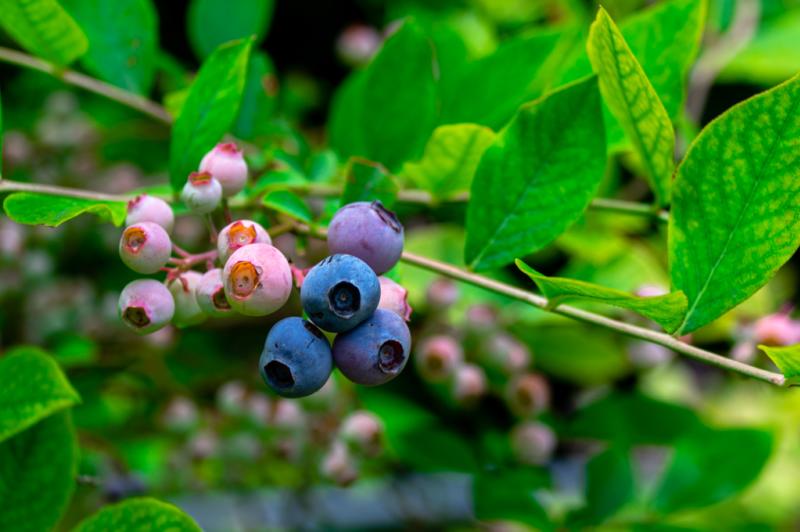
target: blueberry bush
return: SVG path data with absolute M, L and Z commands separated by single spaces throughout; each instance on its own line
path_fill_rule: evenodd
M 800 417 L 795 386 L 800 380 L 800 318 L 795 318 L 800 230 L 800 4 L 795 0 L 349 0 L 340 2 L 272 0 L 0 0 L 0 383 L 0 531 L 207 531 L 428 529 L 463 530 L 788 530 L 800 527 Z

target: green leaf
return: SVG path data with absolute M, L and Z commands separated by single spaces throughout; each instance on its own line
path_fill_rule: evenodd
M 273 114 L 276 103 L 277 89 L 277 83 L 274 66 L 267 55 L 259 51 L 254 51 L 250 58 L 245 85 L 238 116 L 234 126 L 234 133 L 238 138 L 249 140 L 267 132 L 269 127 L 269 120 Z
M 37 532 L 53 529 L 65 510 L 73 492 L 78 468 L 79 450 L 68 411 L 62 411 L 44 419 L 35 425 L 0 444 L 0 530 L 20 532 Z
M 266 36 L 272 17 L 274 0 L 238 0 L 234 2 L 223 0 L 192 0 L 188 10 L 188 33 L 189 41 L 196 55 L 201 59 L 205 59 L 220 45 L 232 40 L 248 38 L 255 35 L 255 45 L 260 44 Z
M 399 189 L 394 177 L 381 165 L 361 158 L 352 158 L 348 163 L 346 174 L 346 181 L 341 200 L 342 205 L 359 201 L 369 201 L 380 200 L 387 208 L 391 208 L 395 201 Z
M 54 360 L 41 350 L 33 347 L 20 347 L 11 350 L 4 357 L 0 358 L 0 381 L 4 382 L 0 390 L 0 442 L 25 429 L 57 411 L 77 404 L 81 400 Z
M 788 346 L 775 346 L 759 345 L 758 348 L 766 354 L 779 369 L 786 378 L 795 381 L 800 377 L 800 344 Z
M 481 473 L 475 476 L 473 487 L 473 501 L 475 509 L 475 517 L 482 521 L 509 520 L 527 524 L 538 529 L 549 530 L 554 528 L 547 515 L 542 505 L 535 496 L 537 491 L 549 487 L 550 481 L 545 470 L 529 468 L 521 468 L 514 470 L 505 470 Z
M 696 432 L 676 442 L 673 457 L 664 474 L 654 497 L 653 506 L 663 513 L 670 513 L 681 509 L 705 507 L 730 498 L 743 490 L 758 477 L 769 457 L 772 449 L 772 436 L 766 432 L 748 429 L 728 429 L 716 430 L 704 429 Z
M 121 532 L 145 530 L 157 530 L 161 532 L 200 532 L 200 528 L 191 517 L 175 506 L 149 497 L 127 499 L 122 502 L 104 507 L 100 511 L 81 522 L 72 532 L 103 532 L 112 530 Z
M 430 42 L 419 25 L 408 19 L 384 44 L 382 48 L 365 70 L 354 74 L 339 90 L 332 105 L 330 129 L 331 144 L 341 157 L 361 156 L 384 165 L 392 171 L 397 170 L 404 161 L 418 157 L 435 125 L 437 117 L 437 107 L 433 52 Z
M 652 186 L 658 203 L 663 205 L 669 202 L 673 167 L 674 133 L 668 114 L 642 68 L 617 27 L 602 7 L 591 28 L 587 48 L 590 60 L 599 78 L 600 89 L 606 103 L 625 131 L 642 163 Z
M 390 447 L 399 459 L 416 471 L 453 471 L 474 472 L 478 470 L 478 464 L 474 451 L 465 437 L 438 425 L 431 425 L 420 429 L 396 434 L 388 433 L 387 438 Z M 424 452 L 419 451 L 424 448 Z
M 269 208 L 306 223 L 311 223 L 312 215 L 307 205 L 302 199 L 292 192 L 287 190 L 274 190 L 266 195 L 262 201 L 263 205 Z
M 514 114 L 518 107 L 526 101 L 531 85 L 536 78 L 539 70 L 559 42 L 560 32 L 547 30 L 510 39 L 501 44 L 494 53 L 465 65 L 442 89 L 442 117 L 440 122 L 447 124 L 470 122 L 494 128 L 502 128 Z
M 7 196 L 3 203 L 3 207 L 8 217 L 19 223 L 33 225 L 44 225 L 55 227 L 84 213 L 92 213 L 104 221 L 108 221 L 119 227 L 124 221 L 127 213 L 127 203 L 122 201 L 102 201 L 37 193 L 19 192 Z
M 585 506 L 573 515 L 570 521 L 571 525 L 579 524 L 583 527 L 604 522 L 634 498 L 635 492 L 634 474 L 630 457 L 626 449 L 622 448 L 611 447 L 593 456 L 586 466 Z
M 403 174 L 420 187 L 428 191 L 437 199 L 446 199 L 469 190 L 476 170 L 483 154 L 495 138 L 494 132 L 489 128 L 475 124 L 457 124 L 440 126 L 434 131 L 425 148 L 423 156 L 418 162 L 404 164 Z
M 87 51 L 88 40 L 78 25 L 55 0 L 0 0 L 0 26 L 28 52 L 59 65 L 68 65 Z
M 475 270 L 502 266 L 511 262 L 514 258 L 542 248 L 553 240 L 578 218 L 587 207 L 604 174 L 606 155 L 599 95 L 596 78 L 590 77 L 565 87 L 522 107 L 516 116 L 484 153 L 474 177 L 467 213 L 467 237 L 465 247 L 465 262 Z
M 85 32 L 89 40 L 89 51 L 81 58 L 81 62 L 89 72 L 110 83 L 139 94 L 146 94 L 153 84 L 156 62 L 156 51 L 158 47 L 158 22 L 156 12 L 151 0 L 64 0 L 63 3 Z
M 170 151 L 170 180 L 174 190 L 180 190 L 189 174 L 196 170 L 202 158 L 229 129 L 236 117 L 243 93 L 252 39 L 246 39 L 222 45 L 203 63 L 177 118 L 173 127 Z
M 686 297 L 682 292 L 674 292 L 660 296 L 640 297 L 618 290 L 574 279 L 544 276 L 517 258 L 516 264 L 519 269 L 533 280 L 541 291 L 548 299 L 548 307 L 554 308 L 565 300 L 572 299 L 581 299 L 600 302 L 634 311 L 660 324 L 668 332 L 674 332 L 681 324 L 685 316 L 688 304 Z
M 800 75 L 787 82 L 735 106 L 709 124 L 694 141 L 677 171 L 669 231 L 670 274 L 674 288 L 684 291 L 689 301 L 689 310 L 679 332 L 685 334 L 705 325 L 745 300 L 761 288 L 794 253 L 800 244 L 800 205 L 797 140 L 800 136 Z

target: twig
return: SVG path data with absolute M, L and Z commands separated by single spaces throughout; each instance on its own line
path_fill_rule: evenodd
M 28 192 L 69 197 L 101 201 L 112 201 L 127 202 L 135 197 L 132 195 L 115 195 L 51 185 L 32 183 L 26 183 L 0 179 L 0 193 L 7 192 Z

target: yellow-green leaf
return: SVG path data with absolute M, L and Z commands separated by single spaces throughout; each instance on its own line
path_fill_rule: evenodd
M 600 8 L 596 19 L 591 28 L 587 48 L 588 54 L 595 71 L 598 75 L 600 88 L 606 103 L 633 144 L 655 193 L 657 202 L 662 205 L 669 202 L 673 168 L 674 132 L 668 114 L 641 66 L 632 53 L 621 33 L 604 9 Z
M 88 48 L 88 41 L 85 35 L 73 18 L 54 0 L 0 0 L 0 26 L 27 51 L 44 59 L 60 65 L 67 65 L 85 53 Z
M 580 299 L 598 302 L 630 310 L 640 314 L 658 323 L 668 332 L 673 332 L 680 326 L 686 313 L 687 305 L 687 300 L 683 292 L 674 292 L 664 295 L 648 297 L 640 297 L 618 290 L 582 281 L 572 279 L 544 276 L 520 260 L 516 260 L 516 264 L 521 271 L 530 277 L 541 291 L 548 299 L 549 306 L 553 308 L 568 299 Z
M 83 521 L 72 532 L 104 532 L 108 531 L 131 532 L 149 530 L 164 532 L 200 532 L 200 528 L 191 517 L 175 506 L 149 497 L 127 499 L 123 502 L 107 506 Z
M 3 202 L 3 207 L 8 217 L 19 223 L 33 225 L 43 225 L 55 227 L 80 215 L 86 213 L 94 214 L 103 220 L 119 226 L 124 222 L 127 210 L 127 204 L 123 201 L 104 201 L 36 193 L 20 192 L 9 195 Z
M 748 298 L 767 282 L 800 246 L 800 75 L 787 82 L 735 106 L 708 125 L 694 141 L 677 171 L 669 232 L 670 273 L 673 286 L 685 293 L 689 301 L 689 309 L 680 333 L 688 333 L 710 322 Z
M 758 348 L 766 354 L 779 369 L 785 378 L 796 380 L 800 375 L 800 344 L 788 346 L 775 346 L 759 345 Z

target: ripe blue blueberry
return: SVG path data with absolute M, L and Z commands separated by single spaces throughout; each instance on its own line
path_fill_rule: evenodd
M 289 317 L 280 321 L 273 326 L 268 335 L 259 362 L 260 373 L 266 384 L 279 395 L 286 397 L 301 397 L 309 395 L 320 389 L 328 379 L 332 371 L 333 365 L 330 344 L 322 332 L 313 324 L 298 317 Z
M 363 260 L 379 275 L 391 269 L 400 259 L 403 248 L 404 232 L 403 227 L 394 213 L 388 210 L 378 201 L 372 202 L 356 202 L 344 206 L 337 211 L 329 225 L 328 234 L 328 246 L 331 254 L 347 254 L 355 256 Z
M 378 385 L 390 381 L 402 371 L 408 361 L 411 345 L 410 332 L 404 320 L 396 314 L 388 310 L 378 309 L 373 316 L 352 330 L 337 336 L 333 344 L 333 355 L 335 364 L 346 377 L 357 384 L 368 385 Z
M 343 332 L 352 329 L 369 317 L 378 306 L 381 294 L 379 280 L 370 267 L 363 261 L 353 256 L 340 254 L 328 257 L 311 269 L 305 278 L 301 290 L 301 299 L 304 310 L 315 324 L 325 330 L 332 332 Z

